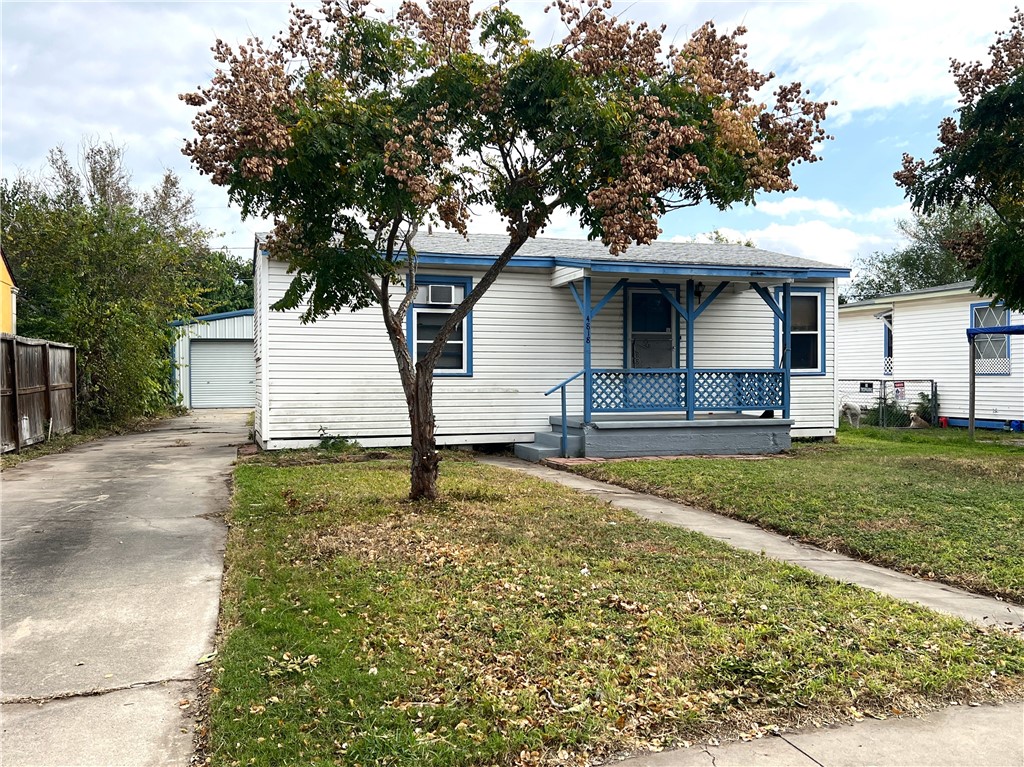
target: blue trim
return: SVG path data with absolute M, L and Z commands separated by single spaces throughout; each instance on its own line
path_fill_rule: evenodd
M 509 267 L 547 269 L 558 267 L 588 268 L 594 273 L 612 273 L 655 274 L 681 276 L 717 276 L 779 278 L 833 278 L 850 277 L 850 269 L 806 268 L 754 268 L 739 266 L 718 266 L 695 264 L 661 264 L 623 260 L 610 261 L 564 257 L 517 257 L 509 262 Z M 497 258 L 492 256 L 427 253 L 420 251 L 417 256 L 420 263 L 426 265 L 467 266 L 491 266 Z
M 433 373 L 434 378 L 456 378 L 473 376 L 472 311 L 463 319 L 463 335 L 464 339 L 466 370 L 457 372 L 448 372 L 435 369 Z M 423 286 L 433 284 L 444 284 L 461 285 L 464 289 L 464 298 L 472 291 L 472 277 L 424 275 L 416 274 L 416 286 Z M 414 333 L 415 329 L 414 324 L 415 310 L 442 311 L 435 305 L 423 304 L 414 302 L 410 307 L 406 317 L 406 336 L 407 344 L 413 364 L 416 364 L 416 354 Z M 412 284 L 407 280 L 407 292 L 413 288 Z
M 1004 309 L 1007 321 L 1007 326 L 995 326 L 1000 328 L 1009 326 L 1009 323 L 1012 319 L 1012 312 L 1006 308 L 1004 302 L 1001 301 L 994 304 L 991 302 L 979 302 L 970 304 L 970 308 L 969 329 L 973 329 L 986 327 L 975 325 L 975 309 L 981 307 L 991 307 Z M 975 375 L 979 377 L 1009 377 L 1012 373 L 1011 340 L 1010 334 L 1004 335 L 1006 346 L 1008 368 L 1006 373 L 976 373 Z M 975 333 L 974 335 L 986 335 L 983 333 Z M 972 334 L 968 332 L 968 339 Z M 990 335 L 1003 335 L 998 333 Z
M 804 370 L 794 369 L 790 372 L 794 376 L 808 377 L 813 376 L 824 376 L 828 374 L 827 368 L 826 355 L 827 346 L 826 341 L 826 312 L 825 307 L 827 291 L 825 288 L 801 287 L 791 287 L 792 296 L 817 294 L 819 299 L 819 367 L 815 370 L 808 369 Z M 781 293 L 780 288 L 775 288 L 776 301 Z M 776 338 L 780 329 L 776 323 Z
M 1013 418 L 1005 420 L 990 420 L 975 419 L 975 424 L 976 428 L 1006 430 L 1009 422 L 1013 420 L 1022 420 L 1020 419 Z M 969 428 L 969 419 L 965 418 L 947 418 L 948 425 L 959 428 Z
M 175 327 L 199 323 L 245 316 L 254 316 L 254 309 L 244 309 L 229 312 L 225 312 L 199 316 L 187 321 L 180 320 L 171 322 L 170 325 Z
M 583 280 L 583 302 L 585 309 L 583 316 L 584 346 L 583 350 L 584 362 L 584 423 L 590 423 L 592 418 L 592 350 L 591 346 L 592 320 L 591 308 L 592 304 L 592 293 L 591 277 L 585 276 Z
M 570 282 L 568 285 L 571 294 L 574 299 L 581 314 L 581 316 L 586 314 L 582 299 L 579 294 L 579 293 L 574 284 Z
M 787 282 L 782 289 L 783 337 L 783 359 L 782 363 L 783 381 L 783 419 L 790 419 L 791 409 L 792 359 L 792 286 Z
M 695 333 L 694 323 L 695 291 L 693 279 L 688 279 L 686 285 L 686 376 L 685 403 L 687 420 L 694 420 L 695 398 L 695 367 L 694 363 Z

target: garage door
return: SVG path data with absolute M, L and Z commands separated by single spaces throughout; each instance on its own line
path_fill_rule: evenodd
M 252 340 L 192 340 L 190 347 L 190 395 L 192 408 L 244 407 L 253 407 L 255 402 L 255 367 Z

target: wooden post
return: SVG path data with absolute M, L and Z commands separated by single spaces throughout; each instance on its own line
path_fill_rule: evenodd
M 694 353 L 695 341 L 694 315 L 695 311 L 695 287 L 693 279 L 688 279 L 686 285 L 686 314 L 685 318 L 686 324 L 686 374 L 685 393 L 686 421 L 693 421 L 695 417 L 696 395 L 696 377 Z
M 77 359 L 77 346 L 73 346 L 71 350 L 70 374 L 72 378 L 72 425 L 73 433 L 77 433 L 78 427 L 78 382 Z
M 50 361 L 50 353 L 51 345 L 48 341 L 43 348 L 43 371 L 45 391 L 44 412 L 44 417 L 46 421 L 46 439 L 48 440 L 52 432 L 52 373 Z
M 15 452 L 19 454 L 22 446 L 21 434 L 20 411 L 18 377 L 18 342 L 17 337 L 11 338 L 11 363 L 12 383 L 13 422 L 15 438 Z
M 593 382 L 592 371 L 592 321 L 593 317 L 591 277 L 585 276 L 583 280 L 584 293 L 583 298 L 584 366 L 584 423 L 590 424 L 592 418 L 592 386 Z
M 791 415 L 791 376 L 792 372 L 791 353 L 792 330 L 791 301 L 791 284 L 787 281 L 782 287 L 783 338 L 782 343 L 782 351 L 784 375 L 783 382 L 783 419 L 789 419 Z
M 969 397 L 969 437 L 972 441 L 975 436 L 975 408 L 976 390 L 975 371 L 976 367 L 975 356 L 975 336 L 969 336 Z

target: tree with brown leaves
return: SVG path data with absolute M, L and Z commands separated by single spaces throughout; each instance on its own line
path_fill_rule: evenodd
M 449 337 L 524 243 L 541 232 L 558 209 L 577 215 L 592 238 L 600 238 L 614 255 L 659 236 L 658 218 L 668 211 L 708 202 L 721 207 L 752 202 L 757 191 L 792 191 L 791 166 L 816 160 L 827 104 L 810 100 L 798 83 L 777 87 L 770 107 L 759 99 L 772 77 L 748 66 L 741 29 L 721 35 L 709 21 L 680 48 L 663 46 L 663 29 L 618 19 L 607 0 L 555 0 L 552 7 L 566 33 L 549 47 L 534 47 L 520 18 L 503 3 L 475 15 L 468 0 L 405 1 L 393 22 L 377 18 L 367 0 L 325 0 L 318 16 L 293 7 L 288 30 L 267 43 L 254 39 L 235 49 L 219 40 L 212 50 L 220 67 L 209 85 L 181 97 L 199 110 L 193 122 L 197 135 L 183 151 L 248 213 L 272 216 L 277 221 L 267 248 L 290 264 L 294 282 L 276 308 L 304 307 L 305 322 L 344 309 L 379 304 L 406 394 L 412 434 L 412 499 L 435 499 L 438 467 L 432 402 L 433 370 Z M 403 321 L 415 294 L 417 267 L 415 233 L 426 220 L 466 234 L 472 210 L 495 208 L 507 223 L 508 245 L 444 324 L 428 351 L 415 354 L 408 347 Z
M 904 153 L 902 168 L 893 175 L 918 213 L 931 215 L 945 206 L 955 210 L 989 210 L 993 215 L 992 225 L 984 227 L 980 221 L 949 236 L 943 243 L 973 274 L 976 291 L 1003 301 L 1010 308 L 1024 312 L 1024 251 L 1020 245 L 1024 237 L 1024 103 L 1024 13 L 1015 11 L 1009 32 L 999 33 L 989 51 L 990 63 L 952 61 L 950 69 L 961 96 L 958 119 L 944 117 L 939 126 L 939 145 L 934 151 L 934 158 L 927 162 Z

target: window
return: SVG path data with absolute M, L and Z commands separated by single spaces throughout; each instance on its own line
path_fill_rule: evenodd
M 824 352 L 824 289 L 808 288 L 793 288 L 791 294 L 791 353 L 790 360 L 792 372 L 796 374 L 816 374 L 821 375 L 825 373 Z M 778 342 L 781 347 L 781 323 L 777 323 L 778 329 Z M 781 289 L 776 289 L 776 298 L 781 306 Z
M 1005 335 L 980 335 L 975 338 L 974 353 L 976 373 L 982 375 L 1010 375 L 1010 350 L 1009 337 Z M 971 304 L 971 326 L 976 328 L 1005 326 L 1010 324 L 1009 310 L 1003 305 L 993 305 L 985 303 Z
M 428 352 L 438 333 L 456 307 L 471 289 L 471 279 L 459 277 L 431 277 L 419 276 L 417 280 L 416 296 L 409 316 L 407 333 L 414 362 L 422 360 Z M 434 370 L 436 376 L 472 376 L 471 315 L 468 315 L 454 330 L 445 344 Z
M 882 374 L 885 376 L 893 376 L 893 335 L 892 314 L 888 314 L 881 317 L 883 324 L 883 369 Z

